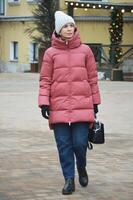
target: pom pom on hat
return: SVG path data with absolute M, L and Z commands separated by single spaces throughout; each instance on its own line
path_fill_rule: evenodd
M 70 16 L 61 11 L 56 11 L 55 14 L 55 30 L 57 34 L 59 34 L 63 26 L 67 24 L 68 23 L 73 23 L 75 26 L 75 22 L 74 19 Z

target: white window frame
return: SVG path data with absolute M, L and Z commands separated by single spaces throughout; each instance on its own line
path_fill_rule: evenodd
M 13 5 L 19 5 L 21 0 L 8 0 L 8 4 Z
M 5 0 L 0 0 L 0 15 L 5 15 Z
M 38 48 L 38 44 L 34 42 L 31 42 L 29 45 L 29 63 L 38 63 L 38 59 L 39 53 Z
M 18 42 L 16 41 L 12 41 L 10 44 L 10 61 L 18 61 Z
M 27 3 L 32 4 L 36 4 L 38 0 L 27 0 Z

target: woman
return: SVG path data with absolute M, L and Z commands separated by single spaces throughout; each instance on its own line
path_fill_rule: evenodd
M 94 120 L 94 114 L 98 112 L 97 104 L 100 104 L 100 98 L 97 80 L 97 75 L 96 66 L 93 54 L 91 50 L 88 46 L 81 43 L 79 34 L 78 32 L 73 18 L 60 11 L 55 11 L 55 30 L 52 36 L 52 46 L 46 50 L 43 59 L 40 75 L 39 105 L 44 118 L 49 119 L 49 125 L 53 130 L 59 154 L 60 162 L 65 180 L 65 184 L 62 190 L 63 195 L 72 194 L 75 190 L 75 184 L 74 180 L 75 176 L 75 158 L 79 177 L 79 183 L 85 188 L 88 184 L 88 177 L 86 169 L 86 157 L 88 137 L 88 130 Z

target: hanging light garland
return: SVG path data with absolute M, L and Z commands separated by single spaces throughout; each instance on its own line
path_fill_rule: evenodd
M 111 43 L 109 52 L 110 58 L 110 62 L 111 60 L 112 64 L 116 64 L 120 62 L 121 61 L 122 53 L 123 55 L 122 48 L 120 46 L 121 42 L 122 43 L 123 27 L 123 12 L 120 11 L 122 10 L 112 10 L 111 15 L 111 22 L 109 28 L 110 35 L 110 39 Z
M 88 2 L 84 3 L 81 1 L 82 2 L 78 2 L 72 1 L 74 2 L 70 1 L 66 1 L 65 4 L 68 6 L 75 8 L 84 8 L 84 9 L 86 12 L 85 8 L 100 9 L 104 9 L 113 10 L 117 9 L 121 10 L 122 13 L 126 12 L 130 12 L 133 13 L 133 5 L 131 4 L 130 6 L 126 5 L 122 5 L 124 4 L 120 5 L 118 4 L 114 5 L 116 4 L 103 3 L 97 4 L 99 3 L 92 3 L 94 2 L 90 3 L 91 2 L 87 3 Z

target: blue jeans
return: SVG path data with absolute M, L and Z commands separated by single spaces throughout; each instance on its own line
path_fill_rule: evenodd
M 60 163 L 62 168 L 63 174 L 65 179 L 68 178 L 74 178 L 75 174 L 75 157 L 76 159 L 77 168 L 82 168 L 86 167 L 86 157 L 88 138 L 88 134 L 89 126 L 88 122 L 77 122 L 75 123 L 71 123 L 71 125 L 70 125 L 67 123 L 62 123 L 54 124 L 53 126 L 55 138 L 56 141 L 59 154 Z

